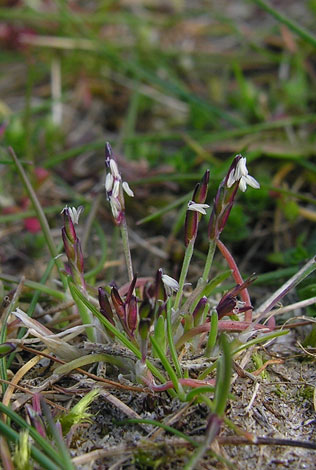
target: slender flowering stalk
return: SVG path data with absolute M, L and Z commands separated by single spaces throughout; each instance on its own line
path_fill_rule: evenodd
M 63 209 L 62 213 L 64 220 L 64 225 L 62 228 L 62 236 L 65 252 L 69 261 L 66 265 L 66 269 L 71 276 L 78 287 L 80 286 L 82 291 L 86 296 L 86 286 L 84 278 L 84 264 L 80 241 L 76 233 L 75 224 L 78 224 L 80 215 L 83 210 L 83 206 L 79 206 L 78 209 L 74 208 L 68 208 L 67 206 Z M 81 318 L 83 324 L 91 324 L 93 323 L 98 324 L 97 320 L 93 318 L 88 310 L 84 305 L 80 304 L 78 307 Z M 95 341 L 96 337 L 95 333 L 91 327 L 87 327 L 87 334 L 90 341 Z
M 123 246 L 128 274 L 129 279 L 131 283 L 134 276 L 133 275 L 132 261 L 130 252 L 128 234 L 125 213 L 125 207 L 124 192 L 129 196 L 133 198 L 134 194 L 127 182 L 123 181 L 116 162 L 114 158 L 112 149 L 110 144 L 106 141 L 105 148 L 105 163 L 107 171 L 105 182 L 105 189 L 110 205 L 115 224 L 120 227 Z
M 78 224 L 79 217 L 84 207 L 80 206 L 79 205 L 78 209 L 74 208 L 68 208 L 67 206 L 62 210 L 62 214 L 64 219 L 64 225 L 62 228 L 62 236 L 64 247 L 68 260 L 68 264 L 66 267 L 71 274 L 75 282 L 85 291 L 84 271 L 84 267 L 83 258 L 80 241 L 77 236 L 75 228 L 75 224 Z
M 216 247 L 216 242 L 219 238 L 225 226 L 233 206 L 238 188 L 240 188 L 244 193 L 248 185 L 256 189 L 260 189 L 260 185 L 253 177 L 249 175 L 246 165 L 246 159 L 240 155 L 236 155 L 228 171 L 226 176 L 221 183 L 218 189 L 214 202 L 209 222 L 208 232 L 209 238 L 209 249 L 205 266 L 202 278 L 207 281 L 211 267 Z
M 207 170 L 204 174 L 202 179 L 196 186 L 193 193 L 192 199 L 188 204 L 188 208 L 186 213 L 185 226 L 185 231 L 184 240 L 186 248 L 179 281 L 179 287 L 173 308 L 177 312 L 181 303 L 184 286 L 194 249 L 194 246 L 198 230 L 198 225 L 202 215 L 206 214 L 206 210 L 209 206 L 205 203 L 207 195 L 210 172 Z

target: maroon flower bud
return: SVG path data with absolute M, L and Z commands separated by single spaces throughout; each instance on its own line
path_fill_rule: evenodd
M 101 314 L 105 316 L 109 322 L 113 325 L 115 325 L 114 319 L 113 316 L 113 312 L 105 290 L 101 287 L 99 287 L 98 290 L 98 296 Z
M 250 305 L 246 305 L 245 302 L 240 301 L 237 299 L 237 295 L 250 284 L 256 279 L 252 276 L 245 281 L 241 284 L 238 284 L 226 293 L 222 298 L 216 308 L 218 315 L 219 320 L 224 316 L 228 315 L 237 314 L 247 311 L 254 308 Z
M 129 288 L 126 296 L 126 300 L 125 303 L 128 304 L 129 304 L 130 300 L 131 300 L 136 283 L 137 279 L 137 272 L 134 276 Z
M 134 336 L 134 332 L 136 329 L 138 318 L 138 310 L 137 301 L 135 296 L 132 296 L 127 306 L 127 317 L 126 322 L 131 335 Z
M 189 244 L 191 240 L 195 240 L 197 234 L 199 218 L 199 214 L 196 212 L 187 210 L 186 215 L 185 221 L 184 236 L 184 240 L 186 248 Z
M 121 322 L 125 322 L 125 305 L 118 291 L 114 286 L 111 291 L 111 297 L 113 305 L 118 316 L 121 321 Z
M 157 301 L 159 300 L 166 301 L 167 297 L 164 283 L 162 279 L 163 273 L 162 269 L 161 268 L 157 270 L 156 274 L 154 288 L 155 286 L 155 294 L 154 294 Z
M 208 186 L 210 174 L 210 170 L 206 170 L 206 171 L 203 176 L 201 181 L 195 188 L 192 199 L 193 201 L 201 204 L 205 203 L 207 195 L 208 190 Z
M 207 204 L 204 204 L 207 196 L 208 185 L 210 173 L 208 169 L 204 174 L 202 179 L 195 187 L 192 198 L 188 205 L 188 209 L 186 213 L 185 225 L 184 232 L 184 238 L 185 246 L 187 247 L 191 240 L 195 240 L 196 236 L 197 236 L 198 224 L 201 218 L 202 214 L 206 214 L 205 209 L 209 207 Z
M 193 312 L 194 326 L 198 326 L 201 322 L 207 301 L 207 297 L 205 296 L 203 296 L 199 301 Z

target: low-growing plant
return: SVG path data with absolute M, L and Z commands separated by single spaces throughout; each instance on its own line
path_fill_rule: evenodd
M 63 224 L 61 236 L 67 260 L 63 269 L 48 228 L 47 222 L 25 173 L 12 149 L 11 154 L 35 208 L 50 250 L 59 271 L 64 288 L 62 299 L 69 302 L 71 298 L 81 318 L 82 326 L 67 329 L 60 335 L 55 335 L 37 321 L 30 318 L 34 309 L 34 302 L 27 315 L 20 309 L 12 306 L 7 312 L 6 320 L 14 308 L 16 316 L 36 339 L 24 339 L 23 343 L 41 340 L 57 357 L 68 363 L 56 369 L 54 377 L 67 373 L 73 369 L 100 360 L 114 364 L 125 374 L 126 364 L 115 357 L 117 348 L 124 346 L 136 358 L 134 370 L 128 376 L 154 393 L 167 391 L 172 399 L 176 398 L 184 402 L 196 401 L 205 403 L 209 409 L 204 442 L 198 446 L 184 467 L 188 470 L 195 467 L 220 431 L 230 393 L 233 357 L 251 345 L 265 342 L 287 333 L 287 330 L 276 330 L 272 309 L 289 290 L 296 285 L 316 268 L 313 258 L 292 278 L 257 309 L 255 319 L 248 289 L 255 278 L 254 274 L 244 281 L 232 255 L 221 239 L 222 234 L 239 190 L 245 192 L 248 186 L 259 190 L 260 184 L 248 172 L 245 158 L 240 154 L 235 156 L 224 178 L 218 188 L 211 209 L 208 225 L 208 249 L 203 270 L 195 285 L 188 284 L 187 279 L 196 243 L 200 220 L 205 217 L 210 206 L 207 201 L 208 187 L 212 179 L 208 169 L 197 184 L 187 205 L 184 229 L 184 256 L 179 280 L 173 279 L 162 266 L 149 277 L 142 277 L 134 272 L 125 209 L 125 196 L 134 197 L 134 193 L 122 177 L 110 144 L 105 145 L 105 163 L 106 169 L 105 192 L 115 223 L 120 231 L 126 267 L 128 282 L 120 287 L 115 282 L 98 286 L 88 284 L 86 280 L 82 248 L 76 229 L 83 208 L 65 207 L 62 212 Z M 84 331 L 90 342 L 112 345 L 114 352 L 87 356 L 70 340 Z M 203 370 L 198 377 L 191 377 L 183 365 L 182 356 L 188 358 L 198 353 L 208 359 L 210 365 Z M 217 248 L 228 265 L 228 269 L 218 274 L 212 273 L 213 259 Z M 215 299 L 214 290 L 232 274 L 234 286 L 224 293 L 219 301 Z M 1 335 L 3 356 L 12 352 L 16 345 L 21 345 L 21 340 L 12 338 L 7 342 L 5 333 Z M 79 420 L 74 410 L 61 419 L 63 432 L 68 432 L 71 426 Z M 58 446 L 63 447 L 49 414 L 47 419 Z M 50 288 L 48 292 L 55 296 L 61 292 Z M 21 442 L 25 448 L 27 437 L 23 434 Z M 70 468 L 67 454 L 63 451 Z M 0 432 L 7 433 L 6 427 Z M 41 291 L 41 283 L 36 287 Z M 3 361 L 2 370 L 6 367 Z

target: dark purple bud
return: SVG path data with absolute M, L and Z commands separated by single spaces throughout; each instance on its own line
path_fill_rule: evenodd
M 99 287 L 98 290 L 98 296 L 101 314 L 105 316 L 109 322 L 113 325 L 115 325 L 114 319 L 113 316 L 113 312 L 105 290 L 101 287 Z
M 208 186 L 210 174 L 210 170 L 206 170 L 200 183 L 196 185 L 193 195 L 192 199 L 193 201 L 201 204 L 205 203 L 207 195 L 208 190 Z
M 198 326 L 201 322 L 207 301 L 207 297 L 205 296 L 203 296 L 199 301 L 193 312 L 194 326 Z
M 137 301 L 135 296 L 132 296 L 128 305 L 127 306 L 127 320 L 126 322 L 129 330 L 132 336 L 133 336 L 136 329 L 138 318 L 138 310 Z
M 125 322 L 125 305 L 118 291 L 114 286 L 111 291 L 111 297 L 113 305 L 118 316 L 121 321 Z
M 137 273 L 136 273 L 133 278 L 133 280 L 132 280 L 126 296 L 126 304 L 129 304 L 130 300 L 131 300 L 136 283 L 137 279 Z
M 238 300 L 237 297 L 243 289 L 247 288 L 255 279 L 255 277 L 251 276 L 241 284 L 238 284 L 226 293 L 222 298 L 216 308 L 218 314 L 218 318 L 221 319 L 224 315 L 229 315 L 241 313 L 253 309 L 252 305 L 245 305 L 245 303 Z
M 198 228 L 198 224 L 201 218 L 201 213 L 197 211 L 187 210 L 186 215 L 185 221 L 184 236 L 184 241 L 186 248 L 192 239 L 194 241 L 197 235 Z M 204 174 L 200 182 L 196 184 L 192 197 L 192 201 L 198 204 L 204 204 L 206 200 L 207 195 L 210 172 L 208 169 Z
M 222 298 L 218 304 L 216 308 L 216 310 L 218 314 L 218 319 L 220 319 L 225 316 L 231 314 L 233 314 L 234 309 L 236 308 L 237 302 L 237 297 L 227 293 Z
M 162 280 L 162 275 L 163 273 L 161 268 L 157 270 L 155 280 L 155 294 L 156 300 L 159 300 L 166 301 L 167 298 L 163 281 Z
M 199 213 L 195 211 L 187 210 L 186 215 L 185 221 L 184 236 L 184 242 L 186 247 L 188 246 L 191 240 L 195 240 L 197 234 L 199 218 Z

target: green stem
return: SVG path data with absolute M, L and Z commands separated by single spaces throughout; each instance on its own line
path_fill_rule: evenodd
M 211 239 L 209 243 L 209 247 L 206 261 L 204 271 L 202 277 L 203 280 L 207 282 L 211 268 L 215 251 L 216 247 L 216 240 L 212 239 Z
M 167 332 L 169 347 L 170 353 L 173 360 L 178 377 L 180 378 L 182 377 L 182 373 L 180 364 L 178 358 L 174 342 L 172 329 L 171 318 L 171 308 L 170 303 L 168 300 L 167 309 Z
M 64 301 L 66 297 L 65 293 L 58 291 L 38 282 L 33 281 L 29 280 L 25 280 L 24 282 L 24 286 L 33 289 L 37 290 L 42 293 L 49 295 L 54 298 L 61 301 Z M 18 284 L 19 280 L 15 277 L 8 274 L 0 273 L 0 280 L 10 283 Z M 55 259 L 54 262 L 55 264 Z
M 183 289 L 184 285 L 186 279 L 192 256 L 194 247 L 194 243 L 195 241 L 196 240 L 192 239 L 186 248 L 184 258 L 180 275 L 179 284 L 179 289 L 176 295 L 175 302 L 173 307 L 176 313 L 178 311 L 181 301 L 183 293 Z
M 221 417 L 222 417 L 225 411 L 230 390 L 231 377 L 232 365 L 232 354 L 230 350 L 230 345 L 225 335 L 221 335 L 220 341 L 223 353 L 218 363 L 215 392 L 214 399 L 214 413 Z
M 48 248 L 50 252 L 51 256 L 55 261 L 56 266 L 63 284 L 65 291 L 67 287 L 67 282 L 66 277 L 63 272 L 63 265 L 60 259 L 57 257 L 58 253 L 52 237 L 48 223 L 45 214 L 29 180 L 22 166 L 13 149 L 9 146 L 9 151 L 12 158 L 15 164 L 17 170 L 22 180 L 35 211 L 40 223 L 46 242 Z
M 122 223 L 120 227 L 123 246 L 123 249 L 125 257 L 129 281 L 132 282 L 134 276 L 133 273 L 132 261 L 129 243 L 128 231 L 125 217 L 124 215 Z
M 151 334 L 150 339 L 150 340 L 162 364 L 169 376 L 174 386 L 174 388 L 178 396 L 181 401 L 185 401 L 185 395 L 182 386 L 179 382 L 178 378 L 176 374 L 168 360 L 165 354 L 164 354 L 155 338 Z
M 251 0 L 252 2 L 257 4 L 281 23 L 285 24 L 292 31 L 315 47 L 316 47 L 316 38 L 313 34 L 290 19 L 286 16 L 275 9 L 267 2 L 263 0 Z

